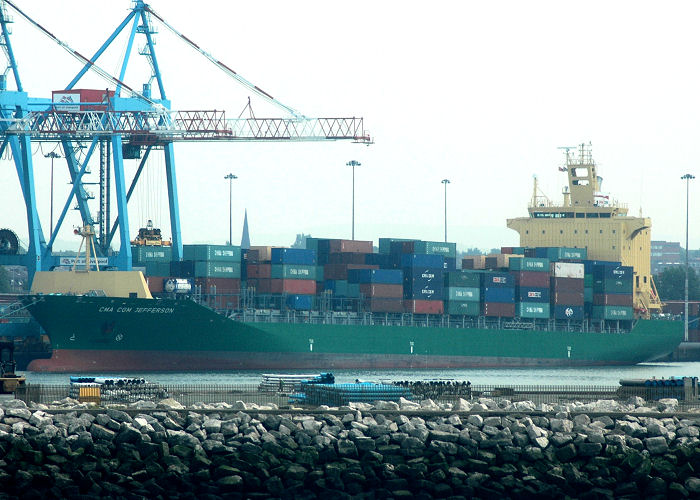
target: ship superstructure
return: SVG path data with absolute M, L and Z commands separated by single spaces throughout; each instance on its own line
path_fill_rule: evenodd
M 563 192 L 563 203 L 557 205 L 539 192 L 535 178 L 533 196 L 528 208 L 529 217 L 508 219 L 507 226 L 520 234 L 520 247 L 561 246 L 587 248 L 588 260 L 620 261 L 622 266 L 632 266 L 634 270 L 634 307 L 637 315 L 647 318 L 650 314 L 661 312 L 661 302 L 658 297 L 651 273 L 650 257 L 651 247 L 651 218 L 628 216 L 628 208 L 602 191 L 602 179 L 598 174 L 590 143 L 578 145 L 578 155 L 566 148 L 566 165 L 559 169 L 567 173 L 568 185 Z

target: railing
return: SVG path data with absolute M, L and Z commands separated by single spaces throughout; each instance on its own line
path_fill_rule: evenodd
M 559 385 L 555 386 L 531 385 L 472 385 L 466 382 L 447 381 L 439 382 L 404 381 L 392 384 L 409 390 L 412 401 L 431 400 L 440 403 L 453 403 L 460 398 L 474 402 L 482 398 L 488 398 L 497 402 L 508 401 L 513 403 L 527 401 L 537 404 L 569 404 L 575 402 L 588 403 L 601 400 L 612 400 L 623 403 L 633 396 L 638 396 L 649 402 L 667 398 L 678 399 L 681 409 L 700 408 L 698 397 L 681 387 L 643 387 Z M 184 406 L 191 407 L 199 403 L 207 404 L 224 403 L 232 405 L 239 401 L 261 405 L 273 403 L 279 407 L 289 406 L 290 394 L 300 391 L 283 392 L 266 390 L 258 384 L 239 384 L 207 385 L 185 384 L 180 385 L 166 384 L 155 384 L 159 387 L 149 395 L 133 396 L 123 392 L 121 397 L 102 388 L 100 401 L 102 405 L 113 403 L 128 404 L 140 400 L 160 401 L 165 398 L 172 398 Z M 70 385 L 28 384 L 18 388 L 15 397 L 29 403 L 51 404 L 60 402 L 72 394 Z M 372 386 L 363 389 L 363 402 L 372 401 Z M 384 387 L 377 386 L 378 395 L 387 393 Z

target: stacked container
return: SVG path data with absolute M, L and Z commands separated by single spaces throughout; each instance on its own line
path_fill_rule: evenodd
M 314 295 L 316 291 L 316 254 L 313 250 L 285 248 L 272 248 L 270 255 L 270 293 L 277 294 L 306 295 Z M 287 307 L 296 308 L 296 304 L 306 304 L 306 298 L 296 302 L 293 298 L 291 303 L 287 301 Z
M 364 308 L 372 312 L 398 313 L 403 311 L 403 274 L 401 270 L 387 269 L 357 269 L 348 271 L 348 285 L 355 284 L 359 285 L 359 291 L 364 298 Z
M 551 284 L 550 293 L 551 303 L 553 310 L 551 316 L 556 319 L 581 321 L 584 317 L 584 263 L 554 262 L 551 265 L 551 276 L 550 280 Z
M 444 256 L 437 254 L 425 254 L 405 253 L 400 256 L 400 264 L 403 271 L 403 283 L 404 307 L 407 312 L 425 314 L 442 314 L 444 310 L 443 297 L 443 280 Z
M 238 297 L 241 287 L 241 250 L 239 246 L 221 245 L 196 244 L 183 246 L 183 261 L 171 263 L 171 275 L 180 278 L 194 278 L 194 284 L 200 287 L 202 293 L 205 297 L 219 295 L 217 306 L 232 308 L 238 308 Z
M 145 267 L 145 272 L 146 276 L 161 277 L 167 277 L 171 275 L 170 264 L 172 257 L 172 247 L 168 246 L 139 246 L 131 246 L 132 256 L 132 265 L 136 267 Z
M 509 260 L 509 270 L 515 281 L 516 315 L 525 318 L 549 318 L 551 310 L 550 303 L 550 261 L 546 258 L 516 257 Z
M 452 271 L 456 270 L 456 243 L 446 242 L 423 241 L 419 240 L 414 242 L 413 247 L 413 253 L 427 255 L 440 255 L 444 257 L 443 265 L 443 269 L 447 271 Z
M 481 311 L 480 303 L 481 293 L 481 281 L 482 273 L 466 270 L 458 270 L 445 273 L 444 278 L 444 294 L 445 298 L 444 305 L 445 313 L 452 315 L 457 315 L 478 316 Z
M 334 298 L 344 298 L 355 299 L 360 297 L 359 283 L 348 283 L 348 272 L 352 270 L 365 269 L 379 269 L 380 265 L 367 264 L 365 259 L 373 253 L 373 243 L 369 241 L 330 239 L 307 238 L 306 243 L 307 249 L 316 249 L 318 258 L 318 266 L 316 278 L 317 282 L 317 292 L 330 291 Z M 339 309 L 347 309 L 337 304 Z
M 515 281 L 513 276 L 509 272 L 489 271 L 483 273 L 482 284 L 483 316 L 498 317 L 515 317 Z
M 633 309 L 633 268 L 629 266 L 614 265 L 617 263 L 601 263 L 593 266 L 593 304 L 591 310 L 591 318 L 598 320 L 632 320 L 634 316 Z

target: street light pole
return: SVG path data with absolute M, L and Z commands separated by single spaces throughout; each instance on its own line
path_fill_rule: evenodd
M 356 239 L 355 238 L 354 223 L 355 190 L 355 166 L 361 166 L 360 162 L 353 160 L 350 161 L 345 164 L 352 167 L 352 240 Z
M 53 219 L 54 197 L 53 195 L 54 191 L 54 159 L 62 157 L 57 153 L 52 151 L 43 156 L 51 159 L 51 174 L 50 181 L 51 185 L 50 188 L 50 230 L 49 237 L 51 237 L 53 230 Z
M 232 181 L 238 177 L 231 173 L 230 173 L 223 178 L 230 180 L 229 181 L 230 193 L 229 216 L 229 245 L 232 245 Z
M 684 341 L 688 341 L 689 320 L 688 315 L 688 306 L 689 282 L 688 278 L 689 268 L 689 251 L 688 247 L 689 243 L 688 237 L 689 217 L 689 180 L 696 178 L 692 175 L 688 173 L 681 177 L 682 180 L 686 180 L 686 229 L 685 252 L 685 290 L 684 313 Z
M 441 181 L 444 185 L 444 234 L 445 242 L 447 242 L 447 186 L 450 182 L 450 180 L 448 179 L 444 179 Z

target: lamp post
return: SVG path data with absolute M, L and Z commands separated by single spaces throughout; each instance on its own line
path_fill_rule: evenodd
M 230 180 L 229 181 L 230 193 L 229 216 L 229 245 L 232 245 L 232 181 L 238 177 L 231 173 L 230 173 L 223 178 Z
M 682 180 L 686 180 L 686 229 L 685 252 L 685 290 L 684 313 L 684 341 L 688 342 L 688 331 L 689 327 L 688 314 L 688 297 L 689 283 L 688 279 L 689 265 L 688 235 L 689 219 L 689 180 L 696 178 L 692 175 L 688 173 L 681 177 Z
M 43 156 L 51 159 L 51 163 L 50 192 L 50 230 L 49 237 L 51 237 L 53 230 L 53 212 L 54 202 L 53 198 L 54 186 L 54 159 L 61 158 L 59 154 L 53 151 Z
M 354 221 L 354 217 L 355 195 L 355 166 L 361 166 L 360 162 L 353 160 L 350 161 L 345 164 L 352 167 L 352 241 L 355 237 L 354 226 L 355 226 Z
M 450 182 L 450 180 L 448 179 L 444 179 L 441 181 L 444 185 L 444 234 L 445 242 L 447 242 L 447 186 Z

